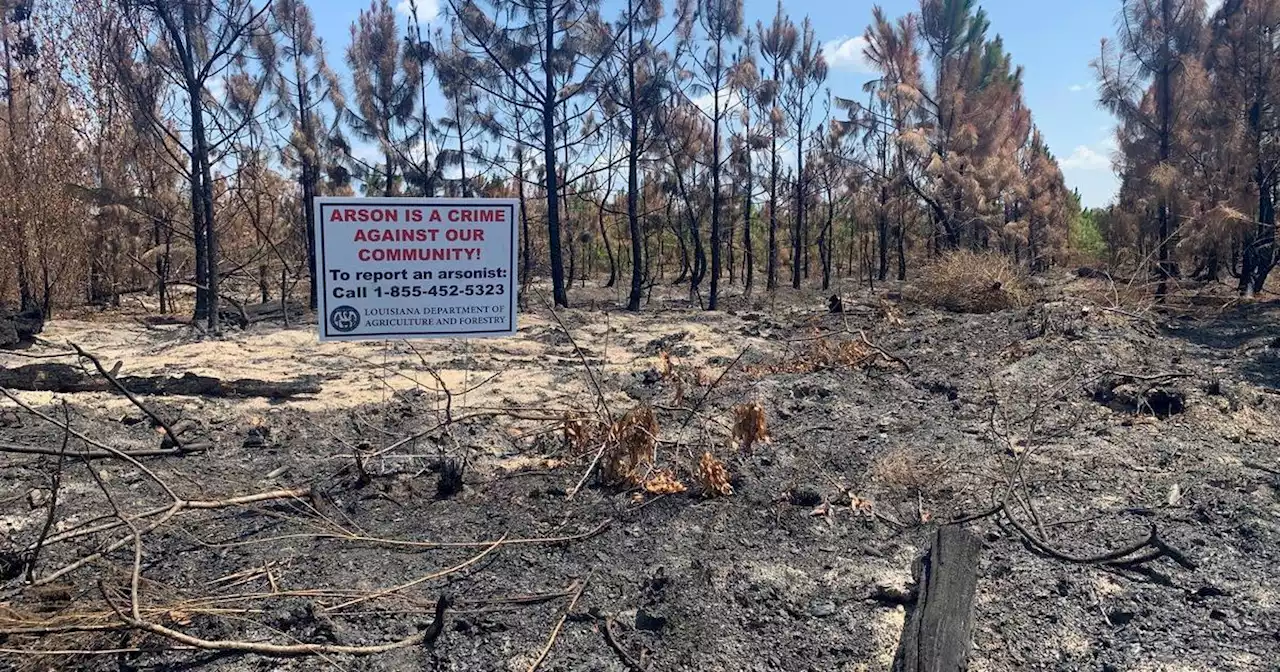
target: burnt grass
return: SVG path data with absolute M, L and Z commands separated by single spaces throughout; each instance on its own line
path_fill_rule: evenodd
M 495 418 L 474 418 L 405 446 L 397 459 L 371 459 L 362 478 L 347 445 L 371 451 L 419 428 L 426 402 L 409 394 L 347 413 L 308 415 L 282 404 L 265 414 L 263 431 L 229 408 L 194 405 L 177 398 L 151 400 L 163 412 L 194 417 L 214 447 L 199 456 L 146 459 L 159 476 L 188 496 L 214 498 L 306 485 L 313 499 L 183 514 L 146 536 L 141 595 L 154 620 L 207 639 L 371 645 L 396 641 L 430 625 L 437 596 L 452 598 L 437 642 L 375 656 L 279 659 L 216 652 L 166 651 L 160 637 L 125 631 L 0 637 L 0 670 L 525 670 L 545 644 L 574 584 L 586 586 L 540 670 L 627 670 L 601 632 L 598 618 L 612 617 L 618 644 L 647 670 L 887 670 L 899 629 L 912 564 L 939 523 L 991 509 L 1018 454 L 1032 450 L 1023 474 L 1048 541 L 1067 553 L 1093 555 L 1144 537 L 1151 526 L 1196 565 L 1193 571 L 1163 558 L 1131 569 L 1071 564 L 1035 551 L 998 515 L 965 523 L 982 538 L 972 670 L 1273 670 L 1280 645 L 1280 478 L 1265 469 L 1280 469 L 1280 304 L 1259 303 L 1225 311 L 1187 310 L 1128 316 L 1062 296 L 1057 301 L 985 315 L 963 315 L 903 304 L 901 325 L 877 317 L 873 302 L 853 303 L 843 316 L 825 315 L 822 300 L 785 314 L 739 309 L 742 333 L 776 341 L 776 351 L 748 351 L 715 387 L 716 369 L 686 392 L 685 408 L 706 396 L 694 421 L 673 400 L 672 383 L 646 367 L 602 373 L 601 387 L 656 406 L 663 439 L 658 460 L 678 464 L 690 493 L 656 497 L 589 484 L 568 500 L 588 461 L 569 457 L 559 431 L 519 438 Z M 484 547 L 420 549 L 317 536 L 343 530 L 371 538 L 460 542 L 582 535 L 607 524 L 599 534 L 564 542 L 502 545 L 465 568 L 386 597 L 326 614 L 340 598 L 295 596 L 222 603 L 219 614 L 190 606 L 197 597 L 271 592 L 266 577 L 223 578 L 268 565 L 280 590 L 332 588 L 374 592 L 472 560 Z M 23 587 L 20 576 L 0 584 L 0 618 L 96 613 L 111 622 L 96 585 L 125 588 L 133 548 L 129 545 L 45 590 Z M 849 327 L 909 362 L 910 371 L 884 360 L 798 371 L 776 364 L 804 356 L 788 339 Z M 26 501 L 32 488 L 46 488 L 50 459 L 0 453 L 0 499 L 13 514 L 42 520 L 45 510 Z M 730 406 L 748 399 L 763 403 L 774 440 L 747 453 L 728 453 L 705 417 L 727 417 Z M 155 447 L 156 435 L 138 413 L 107 415 L 70 400 L 76 428 L 123 447 Z M 117 460 L 92 462 L 122 508 L 139 511 L 166 501 L 138 470 Z M 707 441 L 733 472 L 734 496 L 704 498 L 688 472 Z M 60 510 L 111 513 L 82 462 L 67 464 Z M 21 412 L 0 425 L 0 442 L 57 446 L 61 431 Z M 47 572 L 88 552 L 83 541 L 48 548 L 39 564 Z M 15 650 L 136 648 L 140 653 L 40 657 Z M 471 448 L 460 492 L 442 498 L 440 472 L 455 476 L 462 447 Z M 39 524 L 0 540 L 9 551 L 29 544 Z M 562 379 L 580 381 L 584 371 L 566 356 Z M 499 469 L 517 458 L 548 458 L 559 462 Z M 673 335 L 696 311 L 670 311 Z M 566 312 L 570 324 L 595 318 L 590 310 Z

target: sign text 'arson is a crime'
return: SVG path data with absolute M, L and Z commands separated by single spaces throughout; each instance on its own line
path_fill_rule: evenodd
M 321 340 L 371 340 L 440 337 L 478 337 L 511 335 L 516 329 L 517 201 L 510 199 L 355 198 L 326 197 L 316 199 L 316 245 Z

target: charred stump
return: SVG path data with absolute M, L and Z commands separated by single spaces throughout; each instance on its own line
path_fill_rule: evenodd
M 894 672 L 954 672 L 966 669 L 972 636 L 973 611 L 981 540 L 959 526 L 945 526 L 938 529 L 930 548 L 916 565 L 917 597 L 914 605 L 908 608 L 906 621 L 893 666 Z

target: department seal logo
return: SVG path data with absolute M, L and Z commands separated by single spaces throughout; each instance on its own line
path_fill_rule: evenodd
M 329 322 L 332 328 L 339 332 L 346 333 L 352 332 L 359 327 L 361 319 L 359 311 L 353 307 L 345 305 L 336 307 L 332 310 L 329 316 Z

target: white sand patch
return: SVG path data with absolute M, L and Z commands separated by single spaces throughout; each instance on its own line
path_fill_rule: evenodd
M 289 400 L 290 407 L 318 412 L 386 402 L 398 391 L 417 389 L 438 395 L 441 407 L 445 398 L 430 370 L 434 370 L 453 394 L 455 416 L 470 409 L 499 408 L 559 409 L 593 407 L 596 394 L 579 355 L 551 315 L 535 312 L 520 315 L 520 332 L 511 338 L 319 343 L 312 324 L 289 327 L 257 325 L 245 331 L 230 331 L 222 339 L 200 339 L 186 326 L 149 327 L 125 316 L 102 313 L 87 319 L 53 320 L 41 336 L 48 344 L 29 350 L 29 355 L 59 352 L 71 341 L 98 356 L 109 369 L 119 360 L 122 375 L 179 375 L 190 373 L 227 379 L 249 378 L 277 382 L 315 376 L 322 388 L 321 394 Z M 772 346 L 768 340 L 741 335 L 741 318 L 689 310 L 634 313 L 567 310 L 560 314 L 597 376 L 641 371 L 659 364 L 658 350 L 650 343 L 664 337 L 675 343 L 676 363 L 715 374 L 749 345 L 765 352 Z M 126 410 L 130 403 L 119 395 L 79 393 L 74 399 L 113 412 Z M 225 405 L 240 413 L 260 413 L 275 405 L 266 399 L 248 399 Z M 37 405 L 53 403 L 63 394 L 19 392 L 25 402 Z M 36 361 L 0 354 L 0 366 L 18 366 Z M 626 398 L 616 391 L 609 403 L 626 404 Z M 220 403 L 193 399 L 192 404 Z M 52 361 L 74 362 L 71 357 Z

